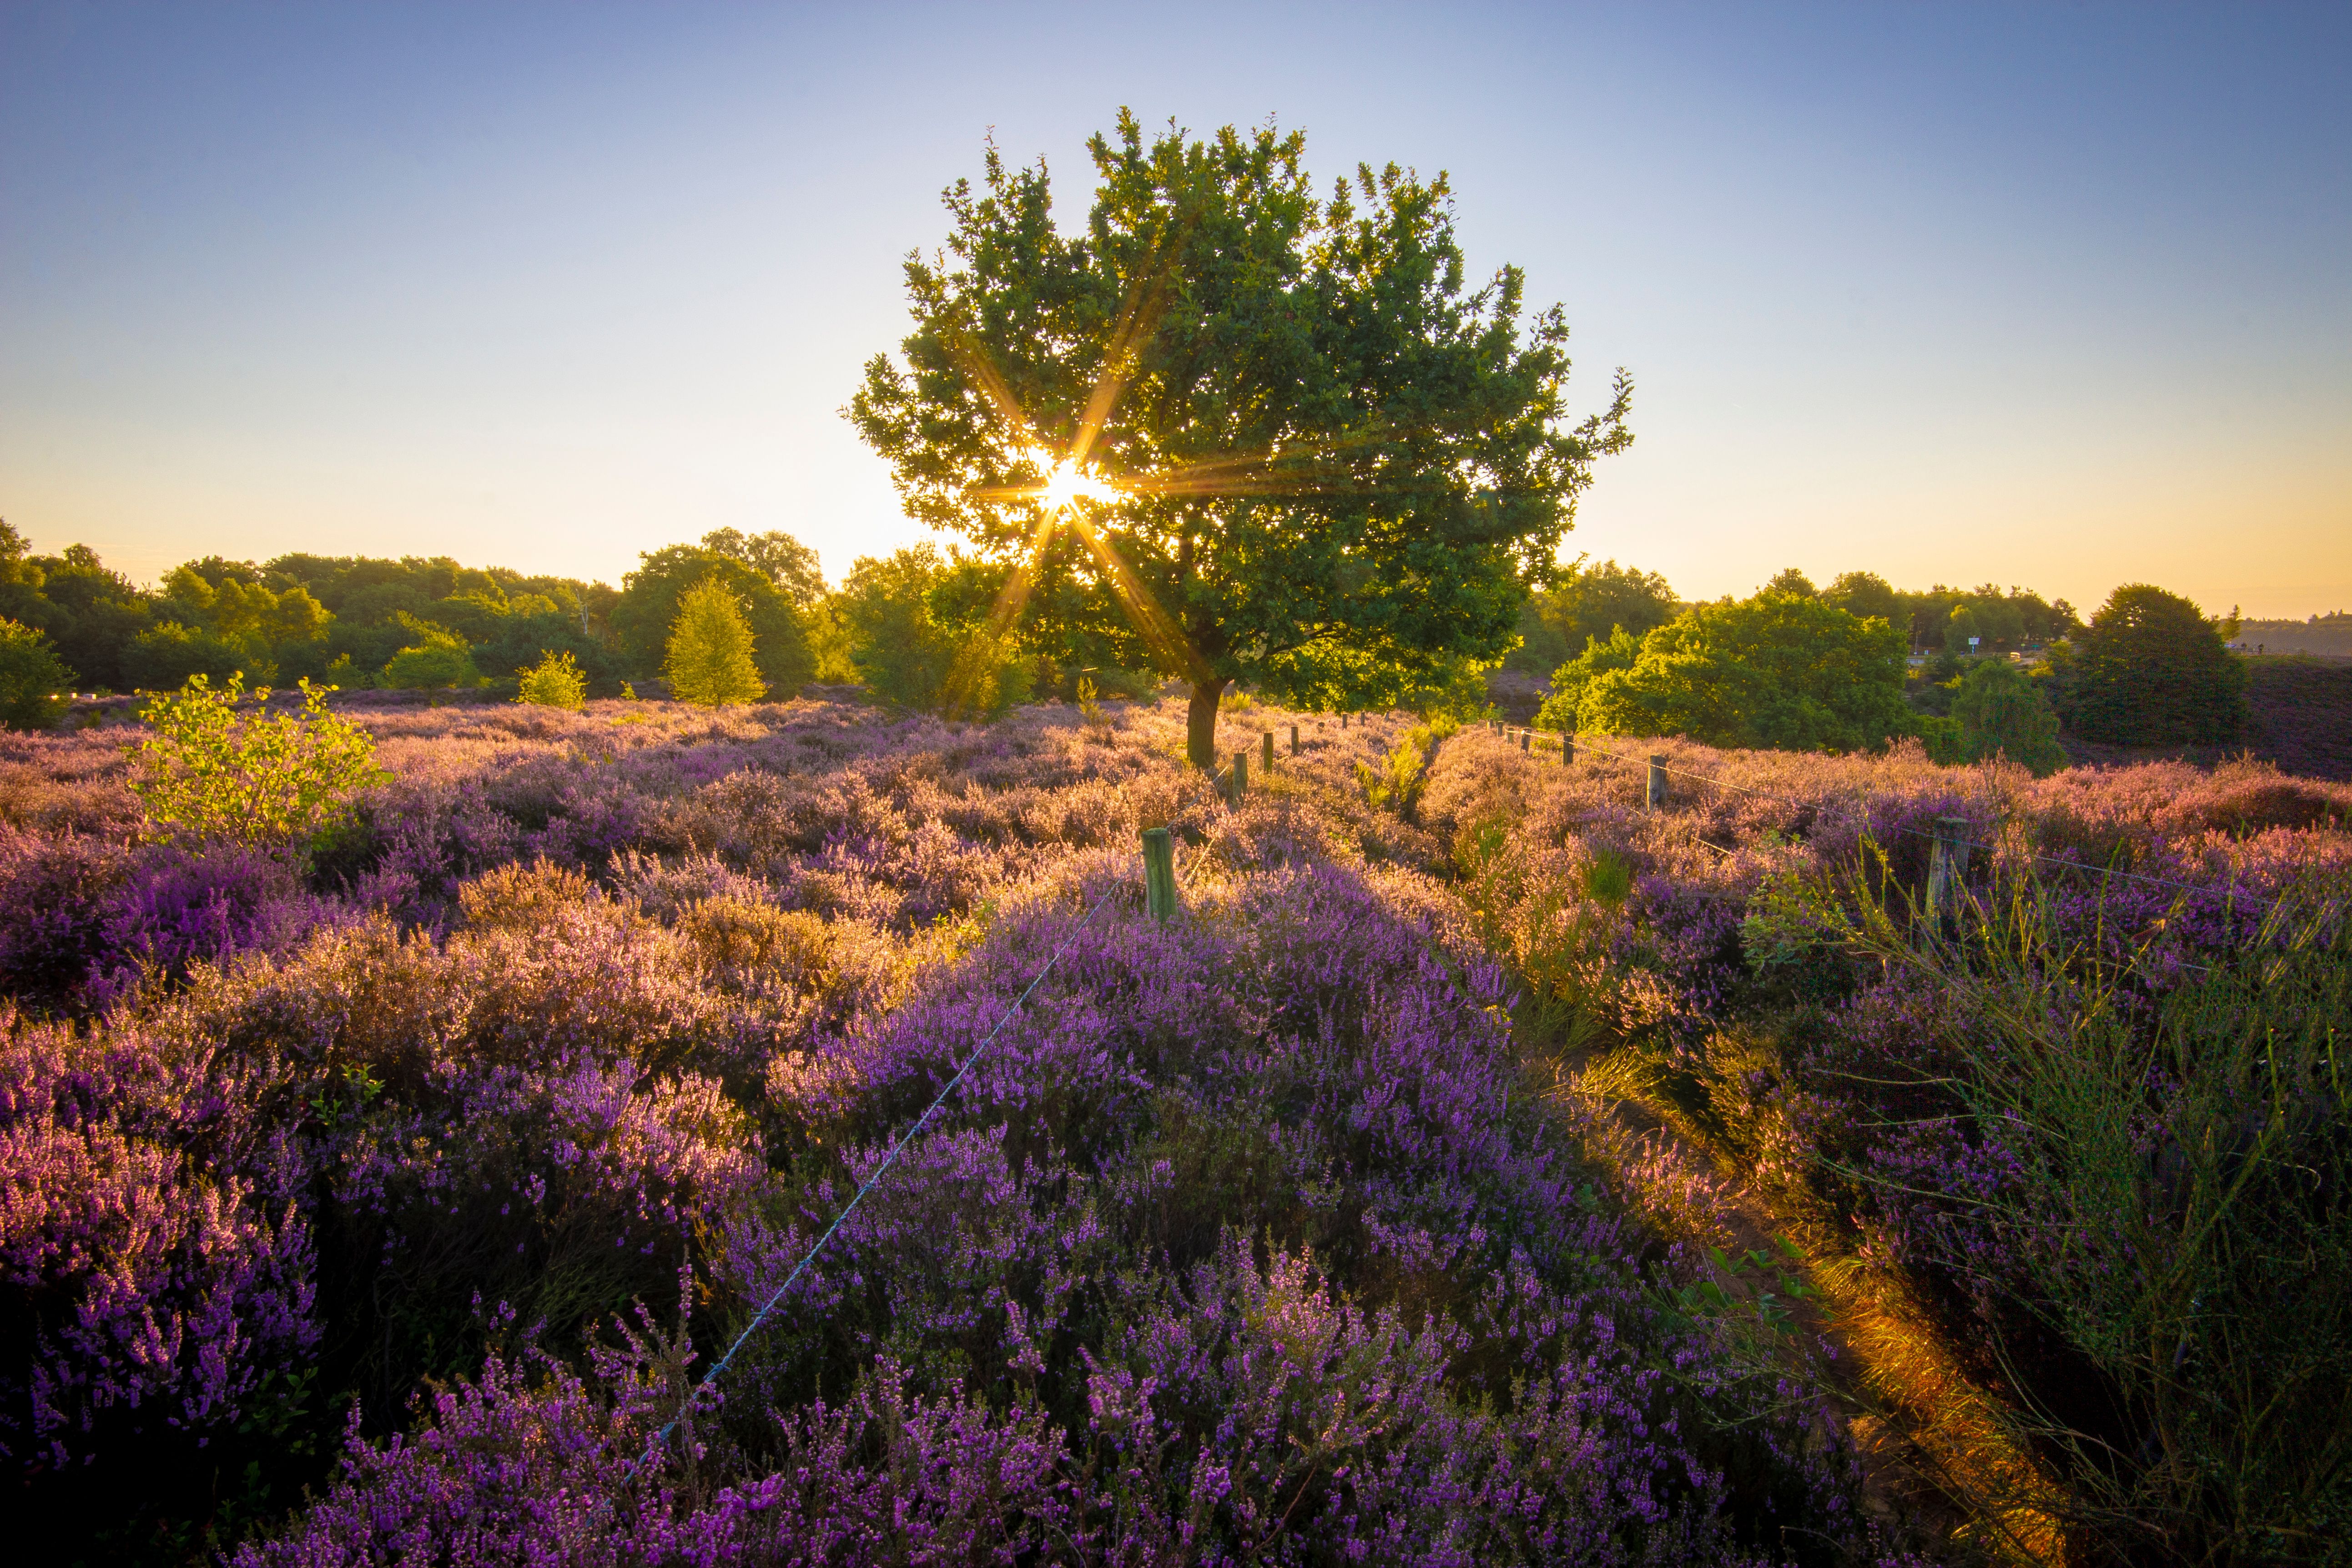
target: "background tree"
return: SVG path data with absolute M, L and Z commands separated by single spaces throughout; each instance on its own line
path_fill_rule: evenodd
M 1978 659 L 1955 683 L 1949 720 L 1932 721 L 1928 729 L 1929 751 L 1934 760 L 1949 764 L 1970 763 L 2002 755 L 2042 777 L 2063 768 L 2069 762 L 2058 741 L 2059 721 L 2041 684 L 2006 659 Z
M 722 528 L 705 534 L 701 543 L 705 549 L 735 561 L 769 578 L 803 615 L 813 614 L 826 597 L 826 587 L 817 552 L 786 533 L 775 531 L 747 535 L 732 528 Z
M 0 723 L 16 731 L 54 729 L 68 706 L 61 694 L 72 691 L 76 679 L 57 654 L 47 634 L 11 619 L 0 618 Z
M 1792 566 L 1781 569 L 1759 590 L 1765 593 L 1798 595 L 1806 597 L 1818 597 L 1818 591 L 1809 576 L 1798 568 Z
M 1593 565 L 1580 561 L 1561 583 L 1534 591 L 1523 611 L 1518 628 L 1523 645 L 1506 658 L 1506 667 L 1545 676 L 1579 655 L 1591 639 L 1608 640 L 1620 627 L 1637 640 L 1648 631 L 1673 619 L 1682 607 L 1664 576 L 1619 564 L 1612 559 Z
M 714 708 L 754 701 L 765 692 L 757 661 L 755 635 L 730 585 L 715 574 L 688 587 L 678 598 L 678 609 L 667 647 L 664 670 L 677 700 Z
M 1880 617 L 1899 627 L 1907 627 L 1907 615 L 1900 595 L 1885 578 L 1866 571 L 1843 573 L 1818 595 L 1824 604 L 1864 619 Z
M 984 558 L 1015 569 L 1005 608 L 1025 595 L 1024 640 L 1060 658 L 1080 635 L 1120 647 L 1115 662 L 1185 677 L 1192 688 L 1188 754 L 1212 767 L 1218 698 L 1238 678 L 1307 707 L 1381 702 L 1435 676 L 1449 655 L 1494 660 L 1509 647 L 1527 591 L 1557 576 L 1556 555 L 1595 457 L 1626 446 L 1627 381 L 1603 414 L 1561 429 L 1567 325 L 1557 307 L 1523 321 L 1523 279 L 1511 268 L 1468 291 L 1444 176 L 1425 182 L 1392 165 L 1318 200 L 1302 164 L 1302 137 L 1227 128 L 1202 142 L 1173 128 L 1150 141 L 1124 110 L 1115 136 L 1089 142 L 1097 188 L 1085 226 L 1056 226 L 1044 165 L 1014 172 L 991 148 L 982 191 L 961 182 L 944 196 L 953 226 L 940 258 L 909 258 L 905 271 L 915 322 L 899 363 L 877 356 L 849 409 L 860 434 L 887 459 L 910 515 L 972 540 Z M 1099 496 L 1078 495 L 1091 468 Z
M 833 603 L 846 635 L 848 654 L 859 679 L 872 693 L 895 705 L 933 711 L 994 713 L 1025 698 L 1031 689 L 1026 660 L 980 616 L 955 614 L 960 595 L 953 569 L 934 546 L 924 543 L 885 557 L 857 560 Z
M 624 663 L 635 676 L 652 675 L 664 668 L 671 635 L 687 593 L 704 581 L 718 581 L 731 596 L 753 639 L 758 678 L 779 700 L 796 695 L 814 674 L 814 658 L 807 629 L 793 601 L 768 574 L 705 545 L 672 545 L 642 554 L 640 569 L 629 574 L 611 616 Z
M 2053 659 L 2058 710 L 2074 731 L 2086 739 L 2128 744 L 2222 743 L 2235 738 L 2245 718 L 2246 666 L 2226 646 L 2236 622 L 2205 616 L 2192 602 L 2152 585 L 2129 584 L 2116 590 L 2074 646 Z
M 414 641 L 398 651 L 385 665 L 382 677 L 386 687 L 402 689 L 432 689 L 477 687 L 484 680 L 473 660 L 470 645 L 464 637 L 446 628 L 408 616 L 407 625 Z
M 1844 751 L 1874 748 L 1918 727 L 1902 696 L 1906 663 L 1902 636 L 1884 622 L 1861 620 L 1807 595 L 1766 592 L 1741 602 L 1698 605 L 1644 637 L 1632 667 L 1599 669 L 1584 685 L 1574 713 L 1579 731 L 1596 733 L 1682 735 L 1719 746 Z

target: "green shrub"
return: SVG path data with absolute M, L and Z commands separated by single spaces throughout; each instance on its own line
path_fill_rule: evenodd
M 2042 777 L 2067 766 L 2067 758 L 2057 740 L 2059 722 L 2040 684 L 2003 658 L 1979 659 L 1955 685 L 1948 719 L 1930 719 L 1926 726 L 1929 754 L 1938 763 L 1959 764 L 2003 755 Z
M 520 703 L 578 711 L 585 706 L 587 679 L 571 653 L 544 652 L 541 662 L 521 674 L 517 700 Z
M 1028 698 L 1034 684 L 1034 668 L 1011 637 L 994 634 L 986 623 L 964 619 L 950 601 L 962 596 L 955 568 L 930 545 L 919 545 L 885 557 L 856 561 L 834 602 L 853 667 L 868 691 L 895 706 L 946 714 L 992 716 Z
M 325 710 L 326 689 L 299 683 L 304 703 L 299 712 L 237 711 L 244 690 L 241 675 L 216 689 L 199 674 L 181 690 L 151 700 L 140 715 L 154 732 L 136 747 L 131 789 L 142 804 L 152 836 L 185 841 L 266 845 L 291 843 L 307 849 L 352 817 L 352 795 L 387 776 L 374 765 L 374 742 L 363 731 Z M 251 694 L 264 705 L 270 692 L 261 688 Z
M 710 708 L 754 701 L 767 690 L 755 659 L 755 640 L 740 602 L 726 582 L 713 575 L 695 584 L 681 595 L 668 641 L 665 667 L 675 698 Z
M 0 618 L 0 722 L 11 730 L 28 731 L 53 729 L 67 708 L 63 693 L 71 689 L 75 678 L 57 654 L 47 634 L 11 619 Z
M 420 638 L 416 644 L 401 648 L 383 668 L 383 685 L 394 689 L 431 689 L 476 687 L 485 683 L 472 658 L 470 646 L 462 637 L 440 627 L 419 622 L 411 626 Z

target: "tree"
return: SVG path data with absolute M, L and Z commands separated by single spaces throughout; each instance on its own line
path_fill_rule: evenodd
M 2128 584 L 2116 588 L 2074 645 L 2054 658 L 2060 711 L 2075 732 L 2087 739 L 2129 744 L 2223 743 L 2234 738 L 2245 718 L 2246 666 L 2226 647 L 2235 623 L 2205 616 L 2192 602 L 2150 584 Z
M 1792 566 L 1782 569 L 1765 584 L 1760 591 L 1765 593 L 1795 595 L 1806 597 L 1818 597 L 1818 591 L 1812 582 L 1801 569 Z
M 771 580 L 804 616 L 814 614 L 825 599 L 826 591 L 820 561 L 815 552 L 786 533 L 775 530 L 749 536 L 732 528 L 720 528 L 704 535 L 702 548 L 743 564 Z
M 1668 582 L 1661 575 L 1619 565 L 1613 559 L 1593 565 L 1580 561 L 1562 583 L 1532 594 L 1518 626 L 1523 646 L 1506 658 L 1507 667 L 1547 675 L 1594 639 L 1607 641 L 1620 627 L 1636 638 L 1675 617 L 1681 607 Z
M 717 581 L 731 595 L 754 642 L 759 679 L 779 700 L 794 696 L 814 673 L 814 658 L 804 624 L 792 601 L 765 574 L 705 546 L 674 545 L 641 554 L 641 566 L 625 576 L 622 594 L 611 615 L 625 668 L 639 676 L 661 669 L 685 594 L 704 581 Z
M 75 678 L 58 655 L 47 634 L 7 618 L 0 618 L 0 723 L 14 731 L 54 729 L 66 709 L 64 695 L 73 689 Z
M 914 323 L 902 354 L 872 359 L 848 411 L 862 437 L 887 458 L 910 516 L 968 538 L 1003 574 L 1003 615 L 1025 608 L 1023 639 L 1061 660 L 1082 640 L 1118 649 L 1109 661 L 1190 680 L 1189 757 L 1213 767 L 1218 701 L 1237 678 L 1304 707 L 1380 703 L 1442 676 L 1448 658 L 1498 658 L 1510 645 L 1527 592 L 1557 577 L 1557 553 L 1595 458 L 1627 446 L 1630 384 L 1621 374 L 1607 410 L 1563 430 L 1566 323 L 1557 307 L 1523 319 L 1524 280 L 1514 268 L 1467 291 L 1446 180 L 1367 167 L 1319 201 L 1302 165 L 1304 139 L 1266 128 L 1194 140 L 1175 127 L 1147 142 L 1132 113 L 1121 111 L 1115 136 L 1089 142 L 1097 184 L 1085 226 L 1055 226 L 1045 166 L 1013 171 L 990 148 L 982 190 L 961 181 L 944 195 L 953 226 L 943 258 L 905 265 Z
M 667 648 L 665 669 L 674 696 L 682 700 L 713 708 L 753 701 L 766 691 L 755 658 L 755 637 L 730 584 L 715 575 L 692 585 L 680 597 Z
M 1643 639 L 1621 626 L 1613 629 L 1608 639 L 1589 638 L 1582 654 L 1559 667 L 1551 675 L 1551 690 L 1537 714 L 1536 727 L 1568 733 L 1579 732 L 1579 710 L 1586 690 L 1598 677 L 1610 672 L 1632 670 L 1640 660 Z
M 1819 595 L 1823 603 L 1863 619 L 1878 617 L 1901 627 L 1906 620 L 1902 595 L 1884 578 L 1870 572 L 1849 572 L 1839 574 Z
M 879 559 L 864 557 L 855 563 L 833 605 L 846 634 L 849 658 L 868 690 L 895 705 L 933 711 L 994 713 L 1029 695 L 1028 664 L 983 620 L 964 619 L 944 613 L 956 598 L 950 567 L 933 546 L 924 543 Z
M 2006 659 L 1979 659 L 1958 680 L 1949 721 L 1938 721 L 1931 735 L 1930 752 L 1937 761 L 1950 763 L 1975 762 L 2002 754 L 2042 777 L 2067 766 L 2067 758 L 2057 740 L 2059 722 L 2041 685 Z
M 1845 751 L 1873 748 L 1916 728 L 1902 695 L 1905 668 L 1903 637 L 1883 620 L 1861 620 L 1806 595 L 1766 592 L 1744 601 L 1698 605 L 1646 636 L 1631 668 L 1599 668 L 1583 687 L 1574 718 L 1580 731 L 1634 735 L 1679 734 L 1720 746 Z

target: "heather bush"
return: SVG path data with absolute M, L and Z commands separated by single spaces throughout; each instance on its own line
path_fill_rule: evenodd
M 2248 765 L 2033 776 L 2011 763 L 1938 768 L 1915 744 L 1846 759 L 1654 743 L 1683 773 L 1667 811 L 1643 811 L 1638 768 L 1521 752 L 1478 730 L 1257 710 L 1229 716 L 1225 754 L 1296 719 L 1304 743 L 1230 805 L 1185 764 L 1180 705 L 1027 706 L 986 727 L 840 703 L 446 705 L 382 692 L 338 703 L 389 776 L 353 796 L 352 826 L 305 860 L 255 847 L 135 844 L 121 753 L 76 734 L 5 740 L 0 958 L 20 1012 L 5 1038 L 28 1095 L 0 1100 L 0 1247 L 20 1247 L 0 1324 L 21 1436 L 5 1439 L 51 1555 L 181 1561 L 243 1541 L 246 1561 L 1874 1561 L 1839 1391 L 1813 1326 L 1748 1306 L 1706 1244 L 1734 1248 L 1721 1176 L 1616 1135 L 1572 1088 L 1588 1063 L 1625 1062 L 1664 1111 L 1839 1226 L 1872 1278 L 1913 1279 L 1966 1364 L 2037 1346 L 2028 1374 L 2091 1364 L 2040 1311 L 2040 1275 L 1958 1267 L 1997 1226 L 1963 1202 L 1898 1202 L 1882 1182 L 1943 1151 L 1913 1124 L 1974 1113 L 1950 1098 L 1958 984 L 1852 951 L 1864 893 L 1899 926 L 1937 817 L 1969 820 L 1979 898 L 2030 849 L 2082 868 L 2044 868 L 2046 925 L 2082 963 L 2132 967 L 2116 1015 L 2138 1030 L 2234 952 L 2281 954 L 2253 905 L 2346 875 L 2348 792 Z M 708 1391 L 688 1393 L 949 1084 L 952 1089 Z M 1174 832 L 1184 909 L 1163 925 L 1140 910 L 1133 833 L 1145 821 Z M 1359 775 L 1412 757 L 1412 813 L 1367 800 Z M 1996 1163 L 1931 1168 L 2011 1202 Z M 118 1531 L 94 1501 L 154 1473 Z M 145 1262 L 100 1266 L 135 1220 Z M 2160 1073 L 2141 1089 L 2164 1116 L 2188 1103 Z M 146 1313 L 165 1342 L 107 1337 Z

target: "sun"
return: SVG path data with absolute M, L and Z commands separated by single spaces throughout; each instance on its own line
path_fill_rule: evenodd
M 1116 499 L 1116 491 L 1108 484 L 1088 475 L 1066 459 L 1050 460 L 1040 494 L 1049 510 L 1061 510 L 1082 500 L 1105 503 Z

